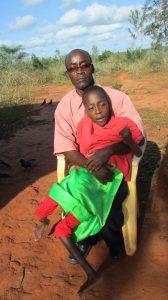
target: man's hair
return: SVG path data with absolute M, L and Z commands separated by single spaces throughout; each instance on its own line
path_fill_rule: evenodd
M 103 88 L 99 86 L 95 85 L 93 86 L 91 86 L 85 89 L 82 97 L 84 105 L 86 102 L 87 98 L 89 94 L 89 93 L 93 92 L 97 92 L 96 93 L 104 98 L 106 98 L 109 103 L 110 103 L 109 100 L 110 102 L 109 96 Z
M 87 51 L 80 49 L 74 49 L 68 53 L 65 58 L 65 65 L 67 68 L 67 63 L 68 57 L 72 54 L 76 52 L 81 52 L 85 54 L 88 58 L 90 63 L 92 63 L 92 59 L 90 55 Z

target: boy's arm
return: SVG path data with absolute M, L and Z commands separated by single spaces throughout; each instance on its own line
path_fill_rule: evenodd
M 125 143 L 126 142 L 130 148 L 131 151 L 133 155 L 138 156 L 136 157 L 140 157 L 142 155 L 142 151 L 139 146 L 132 137 L 132 134 L 129 128 L 127 127 L 125 127 L 125 128 L 121 130 L 119 134 L 121 135 Z

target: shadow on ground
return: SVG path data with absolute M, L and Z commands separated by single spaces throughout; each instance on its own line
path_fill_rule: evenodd
M 30 186 L 40 178 L 56 170 L 56 160 L 53 154 L 54 117 L 54 113 L 57 103 L 53 103 L 52 105 L 42 105 L 38 104 L 17 106 L 9 108 L 0 108 L 0 160 L 10 165 L 12 168 L 8 168 L 0 164 L 0 188 L 1 192 L 0 207 L 4 207 L 10 201 L 20 192 L 28 186 Z M 37 160 L 37 164 L 31 169 L 23 169 L 18 161 L 21 159 L 31 159 L 33 158 Z

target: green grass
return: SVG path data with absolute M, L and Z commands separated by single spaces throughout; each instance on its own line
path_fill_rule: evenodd
M 121 90 L 122 84 L 122 83 L 116 80 L 112 82 L 112 86 L 114 89 Z

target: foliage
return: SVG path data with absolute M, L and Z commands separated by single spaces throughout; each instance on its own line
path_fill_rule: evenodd
M 129 20 L 132 26 L 132 28 L 128 28 L 129 33 L 130 31 L 131 37 L 135 40 L 136 40 L 141 36 L 143 35 L 148 36 L 152 39 L 152 47 L 155 49 L 161 49 L 161 47 L 167 45 L 168 41 L 168 1 L 166 0 L 146 0 L 142 8 L 140 9 L 136 9 L 131 11 L 130 15 Z
M 145 20 L 144 11 L 145 10 L 136 9 L 135 10 L 131 10 L 129 18 L 129 22 L 131 23 L 132 27 L 133 28 L 128 28 L 128 30 L 132 38 L 135 40 L 139 39 L 143 34 L 143 30 Z
M 92 54 L 91 54 L 93 61 L 96 61 L 97 60 L 99 55 L 98 51 L 98 47 L 94 45 L 92 47 Z
M 5 45 L 1 45 L 3 46 L 0 46 L 0 69 L 6 68 L 9 64 L 14 64 L 18 62 L 22 61 L 27 57 L 27 53 L 26 53 L 20 50 L 22 50 L 22 46 L 20 45 L 19 45 L 15 47 L 9 47 Z
M 114 89 L 121 90 L 122 84 L 122 83 L 116 80 L 117 81 L 113 81 L 112 84 L 112 86 Z
M 128 50 L 127 48 L 127 56 L 128 60 L 135 61 L 139 59 L 142 59 L 144 56 L 145 50 L 141 49 L 137 49 L 133 50 L 129 48 Z
M 153 47 L 157 49 L 161 47 L 161 45 L 166 45 L 168 42 L 168 1 L 166 0 L 147 0 L 146 3 L 144 14 L 145 14 L 145 19 L 147 23 L 144 31 L 145 35 L 149 36 L 151 37 L 153 42 L 152 43 Z
M 44 66 L 42 62 L 37 56 L 33 54 L 31 58 L 31 62 L 34 69 L 43 69 Z
M 54 83 L 68 84 L 69 82 L 65 75 L 64 58 L 58 50 L 56 50 L 54 57 L 45 57 L 40 58 L 34 55 L 30 57 L 23 52 L 21 46 L 10 48 L 6 46 L 0 46 L 0 107 L 3 107 L 15 105 L 21 105 L 30 102 L 33 95 L 34 85 Z M 116 72 L 125 71 L 133 73 L 138 76 L 146 72 L 164 71 L 168 70 L 168 53 L 166 48 L 156 51 L 149 49 L 134 49 L 136 50 L 129 49 L 125 52 L 119 52 L 115 53 L 108 50 L 99 55 L 98 49 L 94 47 L 94 54 L 97 59 L 94 59 L 95 71 L 95 77 L 101 77 L 100 81 L 103 81 L 103 75 L 110 75 Z M 121 89 L 120 84 L 114 82 L 115 88 Z
M 105 50 L 102 54 L 98 56 L 98 58 L 100 61 L 104 61 L 108 59 L 112 54 L 112 52 L 108 50 Z

